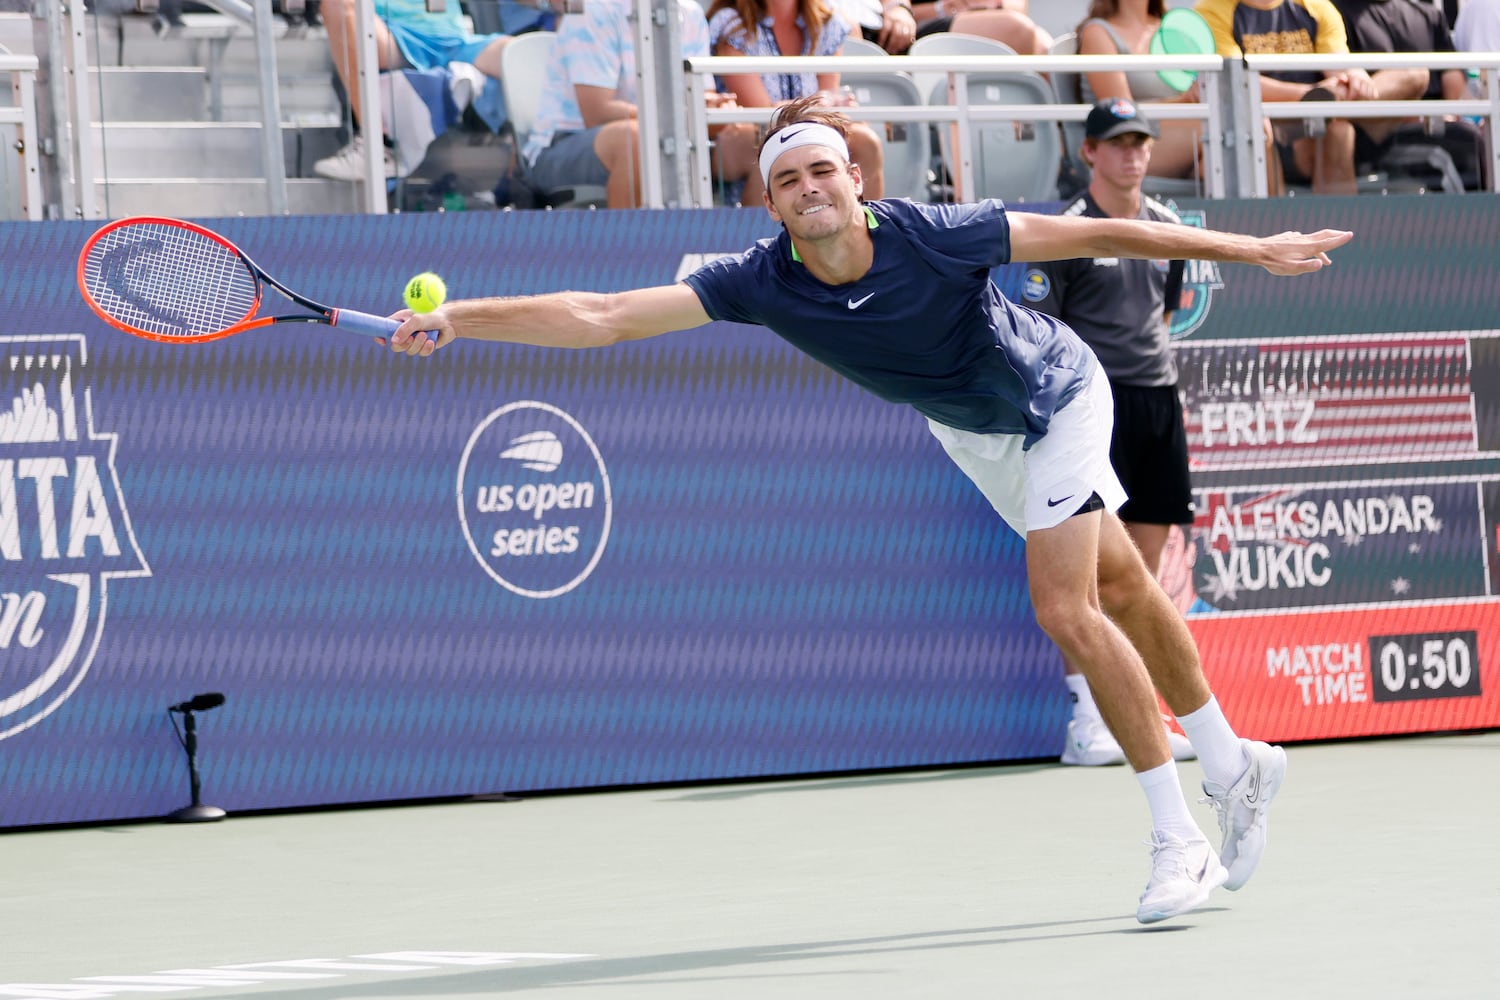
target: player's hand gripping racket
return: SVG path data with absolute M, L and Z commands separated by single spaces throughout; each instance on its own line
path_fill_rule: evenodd
M 324 305 L 291 290 L 262 270 L 229 240 L 201 226 L 165 217 L 132 217 L 111 222 L 93 233 L 81 251 L 77 271 L 78 284 L 87 303 L 105 322 L 128 333 L 148 339 L 172 343 L 209 341 L 274 323 L 322 323 L 362 335 L 389 337 L 400 325 L 398 320 Z M 261 307 L 263 282 L 309 312 L 296 315 L 256 316 Z

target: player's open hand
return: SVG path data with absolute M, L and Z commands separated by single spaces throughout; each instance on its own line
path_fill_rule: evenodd
M 402 324 L 387 340 L 380 338 L 378 342 L 387 345 L 394 352 L 423 357 L 431 355 L 433 351 L 452 342 L 457 335 L 444 306 L 440 306 L 431 313 L 416 314 L 406 308 L 390 315 L 392 319 L 399 320 Z
M 1261 239 L 1261 258 L 1258 262 L 1270 273 L 1282 276 L 1291 276 L 1317 271 L 1332 263 L 1329 252 L 1347 243 L 1354 236 L 1351 231 L 1323 230 L 1315 233 L 1286 232 Z

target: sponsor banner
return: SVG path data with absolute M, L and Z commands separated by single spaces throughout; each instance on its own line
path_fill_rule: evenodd
M 0 224 L 0 258 L 6 262 L 0 354 L 0 827 L 153 817 L 185 805 L 189 780 L 169 704 L 220 691 L 226 703 L 196 719 L 203 800 L 233 811 L 460 795 L 1051 757 L 1059 752 L 1068 709 L 1058 657 L 1030 614 L 1021 545 L 940 451 L 919 416 L 858 391 L 763 330 L 723 324 L 595 352 L 461 343 L 424 362 L 395 356 L 337 330 L 271 328 L 200 346 L 151 345 L 104 328 L 80 302 L 72 274 L 90 222 Z M 1472 317 L 1498 293 L 1494 259 L 1462 256 L 1497 212 L 1487 203 L 1448 223 L 1458 278 L 1482 271 L 1485 287 L 1451 286 L 1442 306 L 1419 297 L 1435 284 L 1364 244 L 1324 275 L 1291 283 L 1239 267 L 1191 269 L 1181 345 L 1196 351 L 1196 427 L 1200 516 L 1191 546 L 1179 533 L 1176 592 L 1202 601 L 1189 619 L 1228 710 L 1266 738 L 1291 739 L 1497 725 L 1493 678 L 1500 468 L 1494 456 L 1494 338 Z M 666 282 L 775 231 L 761 212 L 515 213 L 209 220 L 270 271 L 318 299 L 368 311 L 395 310 L 411 273 L 441 272 L 455 297 L 614 290 Z M 1376 233 L 1452 210 L 1435 200 L 1391 198 L 1275 206 L 1192 205 L 1213 228 L 1307 228 L 1336 203 L 1344 224 Z M 1364 328 L 1330 320 L 1353 274 L 1413 303 Z M 1405 450 L 1454 465 L 1388 476 L 1374 438 L 1394 438 L 1430 417 L 1440 431 Z M 1341 395 L 1404 377 L 1416 390 L 1368 392 L 1369 412 L 1324 417 Z M 1022 266 L 1007 265 L 996 279 L 1019 301 Z M 1473 399 L 1468 425 L 1450 398 Z
M 1059 753 L 1068 708 L 1058 658 L 1031 618 L 1019 544 L 942 452 L 917 414 L 866 395 L 763 330 L 722 324 L 597 352 L 459 343 L 425 362 L 392 355 L 362 338 L 319 328 L 269 328 L 198 346 L 149 344 L 105 328 L 78 301 L 72 265 L 91 225 L 0 226 L 0 251 L 26 295 L 4 314 L 58 327 L 44 348 L 31 333 L 11 332 L 0 416 L 0 625 L 1 826 L 164 815 L 185 804 L 189 777 L 169 706 L 210 691 L 226 701 L 195 718 L 203 801 L 230 810 L 1040 757 Z M 760 212 L 472 213 L 466 215 L 214 221 L 273 273 L 322 300 L 372 311 L 395 308 L 409 274 L 433 269 L 457 296 L 656 285 L 772 231 Z

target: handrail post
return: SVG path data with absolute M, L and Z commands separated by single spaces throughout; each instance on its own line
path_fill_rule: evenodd
M 1489 168 L 1489 191 L 1500 192 L 1500 68 L 1492 67 L 1484 75 L 1486 83 L 1486 94 L 1490 105 L 1489 112 L 1486 119 L 1488 123 L 1487 135 L 1484 140 L 1487 146 L 1490 159 Z
M 271 0 L 255 0 L 253 30 L 255 35 L 262 130 L 261 136 L 262 164 L 266 181 L 267 207 L 271 215 L 285 215 L 288 211 L 285 158 L 281 127 L 278 74 Z
M 713 206 L 712 174 L 705 95 L 706 85 L 703 74 L 685 71 L 683 75 L 685 91 L 684 110 L 689 122 L 684 140 L 689 143 L 688 157 L 690 170 L 687 193 L 690 207 L 704 208 Z
M 379 63 L 374 31 L 375 17 L 372 0 L 355 0 L 356 67 L 355 82 L 363 111 L 360 127 L 365 138 L 363 186 L 367 211 L 372 214 L 385 214 L 387 210 L 387 188 L 384 173 L 384 155 L 382 102 L 379 87 Z
M 42 152 L 51 156 L 58 201 L 45 207 L 47 217 L 76 218 L 99 218 L 95 188 L 96 178 L 92 111 L 88 85 L 88 67 L 83 0 L 68 0 L 63 4 L 42 4 L 46 33 L 45 75 L 50 115 L 50 150 L 45 139 Z
M 637 0 L 633 13 L 637 84 L 637 100 L 643 205 L 650 208 L 681 207 L 685 204 L 687 188 L 687 143 L 683 98 L 684 91 L 681 34 L 676 0 Z

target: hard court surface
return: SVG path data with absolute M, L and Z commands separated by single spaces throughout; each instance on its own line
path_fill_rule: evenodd
M 534 797 L 524 800 L 231 818 L 211 825 L 145 824 L 0 835 L 0 997 L 235 997 L 292 1000 L 530 996 L 559 1000 L 990 998 L 1492 998 L 1500 989 L 1500 732 L 1290 747 L 1288 781 L 1272 810 L 1270 847 L 1257 877 L 1239 893 L 1217 892 L 1206 910 L 1146 929 L 1134 922 L 1134 905 L 1149 872 L 1145 802 L 1126 768 L 1085 770 L 1038 764 L 813 780 Z M 1201 773 L 1192 762 L 1181 767 L 1192 799 Z M 1198 805 L 1200 822 L 1218 842 L 1211 811 Z

